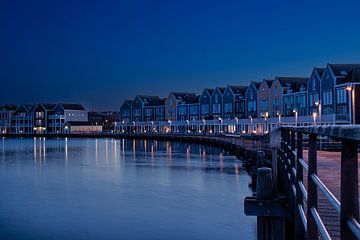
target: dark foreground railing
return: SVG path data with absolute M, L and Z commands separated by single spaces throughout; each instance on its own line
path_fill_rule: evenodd
M 329 203 L 339 215 L 340 221 L 340 237 L 342 240 L 355 239 L 360 239 L 359 210 L 358 177 L 358 150 L 360 139 L 360 126 L 353 127 L 349 126 L 331 126 L 327 127 L 281 128 L 281 147 L 278 151 L 278 177 L 286 180 L 286 187 L 288 192 L 289 210 L 289 219 L 293 220 L 294 236 L 295 239 L 318 239 L 320 234 L 321 239 L 331 239 L 330 234 L 324 224 L 324 220 L 320 217 L 318 207 L 318 190 L 323 194 Z M 318 166 L 317 161 L 317 140 L 319 136 L 327 136 L 335 139 L 341 142 L 341 160 L 340 193 L 340 202 L 317 175 Z M 308 165 L 303 158 L 303 135 L 309 135 L 308 158 Z M 303 177 L 306 170 L 307 172 L 307 189 L 305 186 Z

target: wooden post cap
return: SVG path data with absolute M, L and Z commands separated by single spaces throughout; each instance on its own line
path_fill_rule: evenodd
M 272 173 L 272 169 L 267 167 L 262 167 L 257 169 L 257 182 L 256 186 L 257 198 L 262 199 L 270 199 L 272 198 L 273 188 Z

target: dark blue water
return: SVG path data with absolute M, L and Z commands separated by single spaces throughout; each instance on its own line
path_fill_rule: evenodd
M 223 150 L 206 146 L 167 142 L 103 139 L 0 139 L 0 239 L 208 239 L 256 239 L 256 219 L 243 215 L 243 203 L 245 196 L 252 194 L 248 186 L 250 178 L 242 167 L 242 163 L 233 156 L 226 154 Z

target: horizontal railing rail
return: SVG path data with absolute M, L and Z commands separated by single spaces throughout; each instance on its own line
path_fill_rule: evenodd
M 290 216 L 293 216 L 295 232 L 294 231 L 295 239 L 319 239 L 331 239 L 329 232 L 323 220 L 319 214 L 318 203 L 318 190 L 322 194 L 331 206 L 339 216 L 340 228 L 340 237 L 342 240 L 349 239 L 360 239 L 359 209 L 358 180 L 358 149 L 360 141 L 360 126 L 320 126 L 318 127 L 281 127 L 281 146 L 278 152 L 278 160 L 288 185 L 289 205 Z M 326 185 L 319 177 L 317 173 L 318 168 L 317 159 L 317 139 L 323 136 L 329 137 L 341 142 L 341 165 L 340 188 L 340 200 L 336 198 Z M 303 160 L 303 135 L 308 135 L 308 164 Z M 303 180 L 305 170 L 307 173 L 307 189 Z

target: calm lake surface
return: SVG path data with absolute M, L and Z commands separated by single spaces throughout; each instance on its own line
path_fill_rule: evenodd
M 109 139 L 6 139 L 0 139 L 0 239 L 207 239 L 256 239 L 256 218 L 244 216 L 243 203 L 245 196 L 253 194 L 249 188 L 250 178 L 242 167 L 242 162 L 221 149 L 201 145 L 152 141 Z

